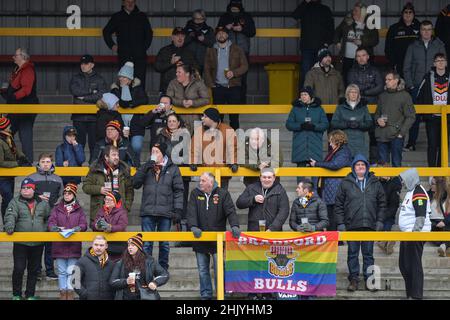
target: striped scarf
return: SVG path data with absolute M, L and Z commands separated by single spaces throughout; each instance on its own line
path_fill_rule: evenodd
M 12 153 L 16 156 L 17 150 L 13 137 L 13 136 L 10 132 L 6 131 L 0 131 L 0 137 L 7 143 L 10 148 Z
M 108 255 L 106 251 L 99 257 L 100 266 L 103 268 L 108 260 Z M 95 253 L 93 249 L 94 248 L 90 248 L 89 253 L 94 257 L 98 257 Z

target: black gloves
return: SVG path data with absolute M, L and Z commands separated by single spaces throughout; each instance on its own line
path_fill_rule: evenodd
M 297 231 L 302 232 L 314 232 L 316 231 L 315 226 L 308 223 L 306 223 L 297 226 Z
M 202 233 L 202 230 L 197 227 L 192 227 L 191 230 L 193 233 L 195 238 L 200 238 Z
M 52 226 L 50 229 L 51 232 L 59 232 L 61 230 L 60 227 L 56 226 Z
M 355 129 L 359 128 L 359 123 L 357 121 L 353 120 L 352 121 L 348 121 L 347 123 L 347 127 L 350 128 Z
M 176 223 L 180 223 L 181 221 L 183 210 L 181 209 L 174 209 L 174 212 L 172 214 L 172 220 Z
M 192 164 L 188 167 L 190 167 L 191 171 L 196 172 L 197 170 L 198 169 L 196 164 Z
M 310 122 L 305 122 L 301 124 L 301 129 L 307 131 L 313 131 L 315 129 L 315 125 Z
M 238 164 L 231 164 L 233 165 L 229 165 L 229 167 L 233 173 L 236 173 L 237 172 L 239 167 Z
M 22 157 L 17 160 L 18 166 L 23 167 L 28 167 L 32 166 L 32 164 L 26 157 Z
M 110 229 L 110 225 L 106 222 L 104 218 L 102 218 L 98 220 L 96 224 L 96 228 L 99 230 L 106 231 L 109 229 Z
M 239 227 L 235 226 L 231 228 L 231 230 L 233 238 L 238 239 L 240 237 L 241 231 Z
M 148 161 L 142 166 L 142 170 L 145 174 L 146 173 L 155 166 L 155 161 L 151 160 L 149 161 Z
M 346 227 L 345 224 L 340 224 L 337 226 L 337 230 L 341 232 L 345 232 L 346 231 Z

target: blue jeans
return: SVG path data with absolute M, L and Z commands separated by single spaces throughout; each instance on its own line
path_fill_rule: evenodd
M 304 49 L 300 51 L 302 55 L 301 68 L 301 72 L 299 86 L 300 90 L 303 87 L 306 75 L 306 74 L 314 65 L 317 61 L 317 56 L 318 50 L 310 49 Z
M 78 259 L 73 258 L 65 259 L 58 259 L 60 258 L 56 259 L 56 263 L 58 272 L 58 281 L 59 289 L 62 290 L 71 290 L 73 289 L 70 283 L 69 278 L 72 273 L 73 269 L 72 269 L 78 260 Z
M 197 266 L 198 266 L 200 283 L 200 294 L 202 299 L 205 300 L 212 299 L 213 294 L 213 290 L 210 271 L 210 261 L 211 255 L 203 253 L 196 252 Z M 216 275 L 217 254 L 213 254 L 214 276 Z M 217 287 L 216 277 L 214 283 L 215 287 Z
M 14 195 L 14 178 L 11 179 L 7 178 L 2 178 L 4 179 L 0 179 L 0 194 L 2 198 L 1 211 L 2 218 L 3 220 L 3 225 L 4 223 L 4 219 L 9 202 L 10 202 Z
M 131 138 L 131 145 L 135 155 L 135 159 L 140 162 L 135 165 L 140 165 L 141 154 L 144 138 L 144 136 L 137 135 L 132 137 Z
M 383 161 L 387 163 L 391 162 L 389 157 L 392 157 L 392 167 L 401 167 L 402 157 L 404 138 L 396 138 L 389 142 L 378 142 L 378 154 L 379 160 Z
M 360 268 L 359 261 L 359 256 L 360 248 L 363 256 L 363 269 L 364 279 L 367 280 L 370 275 L 367 270 L 370 266 L 374 265 L 373 250 L 374 242 L 366 241 L 348 241 L 348 255 L 347 262 L 349 271 L 349 275 L 348 277 L 349 281 L 354 280 L 359 281 Z
M 171 219 L 163 217 L 155 216 L 144 216 L 141 221 L 142 227 L 142 231 L 148 231 L 153 232 L 155 231 L 166 232 L 170 231 L 171 227 Z M 158 262 L 164 269 L 168 270 L 169 266 L 168 264 L 169 258 L 169 242 L 159 242 L 159 253 Z M 144 246 L 144 250 L 147 254 L 152 256 L 153 248 L 153 242 L 145 242 Z

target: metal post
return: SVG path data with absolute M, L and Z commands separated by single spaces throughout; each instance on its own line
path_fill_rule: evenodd
M 217 233 L 217 262 L 216 260 L 217 266 L 216 264 L 217 272 L 217 299 L 220 300 L 224 300 L 224 259 L 223 248 L 224 234 L 222 233 Z
M 215 178 L 217 182 L 219 187 L 221 187 L 221 170 L 220 168 L 216 168 L 215 171 Z
M 441 113 L 441 167 L 443 167 L 447 168 L 448 166 L 448 135 L 447 118 L 448 106 L 442 106 Z

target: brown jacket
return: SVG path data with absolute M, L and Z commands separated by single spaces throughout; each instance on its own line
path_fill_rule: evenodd
M 232 87 L 241 86 L 241 78 L 248 70 L 248 63 L 244 51 L 238 46 L 232 43 L 230 47 L 229 62 L 229 69 L 234 73 L 234 77 L 229 80 L 229 86 Z M 215 87 L 215 83 L 217 71 L 218 61 L 217 53 L 217 49 L 213 47 L 207 49 L 205 60 L 204 73 L 205 84 L 210 88 Z
M 166 94 L 172 98 L 173 105 L 179 107 L 183 107 L 183 100 L 193 100 L 193 107 L 201 107 L 209 104 L 210 100 L 209 91 L 202 80 L 198 79 L 192 80 L 185 89 L 181 83 L 180 83 L 175 79 L 169 83 Z

